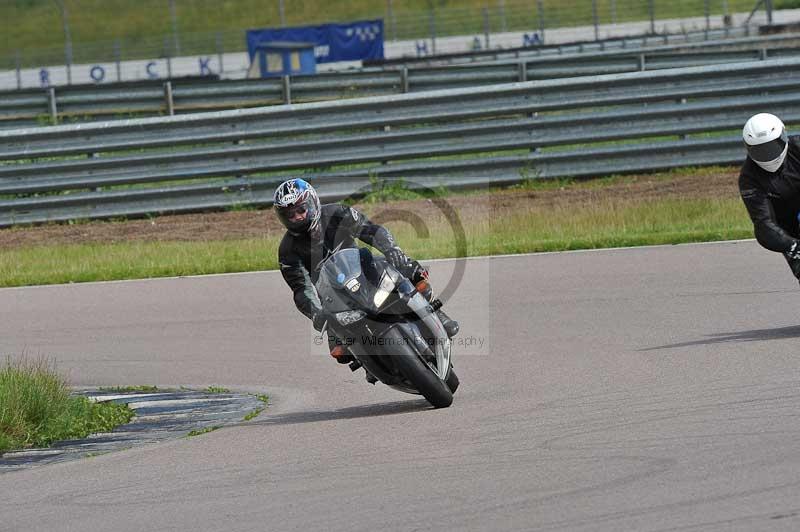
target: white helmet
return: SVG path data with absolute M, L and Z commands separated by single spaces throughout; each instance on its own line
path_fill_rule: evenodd
M 743 127 L 743 137 L 749 157 L 757 164 L 768 172 L 776 172 L 783 163 L 788 151 L 788 140 L 784 124 L 777 116 L 767 113 L 760 113 L 751 117 Z

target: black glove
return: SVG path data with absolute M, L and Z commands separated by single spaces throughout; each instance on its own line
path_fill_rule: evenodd
M 800 245 L 796 240 L 785 254 L 789 259 L 797 260 L 800 259 Z
M 321 332 L 329 318 L 329 317 L 324 311 L 319 311 L 312 316 L 312 320 L 313 326 L 316 331 Z
M 389 263 L 396 268 L 400 269 L 405 267 L 409 263 L 409 259 L 402 250 L 398 247 L 392 247 L 384 253 L 385 257 Z

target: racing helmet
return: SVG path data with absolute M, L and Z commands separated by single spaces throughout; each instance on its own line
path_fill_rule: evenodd
M 757 164 L 768 172 L 776 172 L 783 163 L 788 151 L 788 139 L 784 124 L 777 116 L 767 113 L 759 113 L 748 119 L 743 129 L 743 137 L 749 157 Z
M 274 208 L 279 219 L 289 232 L 295 235 L 309 232 L 316 228 L 319 224 L 321 213 L 321 207 L 319 198 L 313 187 L 303 179 L 295 178 L 286 181 L 277 187 L 274 196 Z

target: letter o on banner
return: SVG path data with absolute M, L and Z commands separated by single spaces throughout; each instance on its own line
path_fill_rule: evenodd
M 105 69 L 99 65 L 94 65 L 90 70 L 90 76 L 94 82 L 99 83 L 104 81 L 106 73 Z

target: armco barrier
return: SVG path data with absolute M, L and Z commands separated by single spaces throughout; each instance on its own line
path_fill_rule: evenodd
M 342 197 L 364 189 L 372 178 L 399 178 L 423 186 L 480 187 L 540 177 L 583 176 L 740 162 L 744 155 L 738 131 L 749 115 L 766 110 L 781 115 L 789 123 L 800 123 L 800 58 L 759 62 L 517 83 L 295 105 L 5 131 L 0 131 L 0 199 L 0 225 L 58 220 L 225 208 L 234 205 L 269 205 L 273 187 L 288 176 L 311 175 L 324 198 Z

